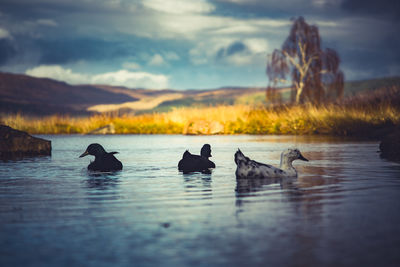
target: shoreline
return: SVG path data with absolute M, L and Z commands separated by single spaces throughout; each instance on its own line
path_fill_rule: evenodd
M 21 115 L 6 115 L 1 117 L 1 124 L 32 134 L 174 134 L 197 135 L 214 135 L 218 134 L 229 135 L 241 134 L 262 135 L 320 135 L 333 136 L 379 138 L 392 132 L 400 126 L 400 109 L 396 107 L 386 107 L 366 110 L 362 109 L 345 109 L 335 106 L 328 108 L 320 108 L 308 107 L 304 108 L 294 107 L 279 111 L 273 111 L 265 109 L 252 109 L 248 107 L 227 107 L 213 107 L 201 109 L 180 109 L 167 113 L 158 113 L 145 115 L 116 117 L 104 115 L 96 115 L 88 117 L 75 117 L 55 115 L 41 118 Z

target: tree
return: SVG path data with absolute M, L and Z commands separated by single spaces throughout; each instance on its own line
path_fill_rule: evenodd
M 272 104 L 272 106 L 279 105 L 281 105 L 283 101 L 282 100 L 282 95 L 280 91 L 275 89 L 276 88 L 271 88 L 269 85 L 266 90 L 266 101 Z
M 294 21 L 288 37 L 283 44 L 281 50 L 275 49 L 272 54 L 268 56 L 266 72 L 270 83 L 270 88 L 276 87 L 280 83 L 288 83 L 287 76 L 291 74 L 292 89 L 291 98 L 292 102 L 301 103 L 309 101 L 315 104 L 318 104 L 327 99 L 341 98 L 343 94 L 344 80 L 343 72 L 339 69 L 340 59 L 335 50 L 328 48 L 321 50 L 321 40 L 317 26 L 307 24 L 303 17 L 297 17 Z

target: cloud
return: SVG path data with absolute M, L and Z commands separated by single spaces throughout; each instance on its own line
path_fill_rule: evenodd
M 268 42 L 266 39 L 262 38 L 249 38 L 244 41 L 244 42 L 251 52 L 255 54 L 258 53 L 265 53 L 268 51 L 269 47 Z
M 164 75 L 159 75 L 143 72 L 130 72 L 126 70 L 118 70 L 120 71 L 106 73 L 93 76 L 91 80 L 91 84 L 104 84 L 118 86 L 122 85 L 131 88 L 137 88 L 164 89 L 168 87 L 168 77 Z
M 154 54 L 153 56 L 145 55 L 143 56 L 144 60 L 146 60 L 148 65 L 151 66 L 170 66 L 169 62 L 172 61 L 176 61 L 180 59 L 180 57 L 174 52 L 168 51 L 170 52 L 161 52 L 161 54 Z
M 122 64 L 123 68 L 128 69 L 137 70 L 135 69 L 140 69 L 141 67 L 138 63 L 134 62 L 126 62 Z
M 64 65 L 67 63 L 73 63 L 82 60 L 90 61 L 111 60 L 118 58 L 125 58 L 130 55 L 134 54 L 133 50 L 135 45 L 126 40 L 117 40 L 101 38 L 89 38 L 62 36 L 64 37 L 53 39 L 41 38 L 32 40 L 34 46 L 40 50 L 41 57 L 40 58 L 40 64 L 47 65 Z
M 234 42 L 225 49 L 225 53 L 228 57 L 229 56 L 236 54 L 241 53 L 247 50 L 247 47 L 241 42 Z
M 215 9 L 214 5 L 211 4 L 206 1 L 202 0 L 167 0 L 169 1 L 161 0 L 145 0 L 143 3 L 144 6 L 154 10 L 166 13 L 174 14 L 203 13 L 209 13 Z
M 174 61 L 178 60 L 181 58 L 174 52 L 168 52 L 164 54 L 164 55 L 167 60 Z
M 270 1 L 260 0 L 215 0 L 220 8 L 228 9 L 237 11 L 239 10 L 245 13 L 249 13 L 253 15 L 261 15 L 266 14 L 272 17 L 276 17 L 277 16 L 290 18 L 290 16 L 306 15 L 315 12 L 322 12 L 326 10 L 328 6 L 338 6 L 342 0 L 295 0 L 297 1 L 289 0 Z
M 10 34 L 6 29 L 0 28 L 0 39 L 10 39 L 12 38 Z
M 400 5 L 398 0 L 385 0 L 381 1 L 371 0 L 343 0 L 341 4 L 342 9 L 351 13 L 361 14 L 365 14 L 371 16 L 394 16 L 392 17 L 399 21 Z
M 148 63 L 149 65 L 154 66 L 160 66 L 166 64 L 165 60 L 164 59 L 160 54 L 155 54 L 150 60 Z
M 39 25 L 54 27 L 58 26 L 58 23 L 51 19 L 39 19 L 35 22 Z
M 231 17 L 226 17 L 214 15 L 202 15 L 182 15 L 178 17 L 166 16 L 158 16 L 154 18 L 153 23 L 156 23 L 156 27 L 148 28 L 147 34 L 149 34 L 153 37 L 164 38 L 180 38 L 193 40 L 220 36 L 222 34 L 227 36 L 238 35 L 259 35 L 272 30 L 278 31 L 291 25 L 290 21 L 286 19 L 246 19 Z
M 66 69 L 58 65 L 42 65 L 37 67 L 29 69 L 25 72 L 28 75 L 36 77 L 45 78 L 49 78 L 53 79 L 67 82 L 73 84 L 80 84 L 87 83 L 90 79 L 91 78 L 87 75 L 76 73 L 75 73 L 70 69 Z
M 186 71 L 189 75 L 184 87 L 191 87 L 193 73 L 213 70 L 221 83 L 234 83 L 226 80 L 228 71 L 248 71 L 249 67 L 258 68 L 264 77 L 265 55 L 280 47 L 288 35 L 291 24 L 290 17 L 302 14 L 309 24 L 314 24 L 319 27 L 323 45 L 337 50 L 342 58 L 342 64 L 359 70 L 374 69 L 376 73 L 391 66 L 398 66 L 399 51 L 398 46 L 400 38 L 397 32 L 399 21 L 393 18 L 399 11 L 398 1 L 348 0 L 284 0 L 276 1 L 254 0 L 140 0 L 86 0 L 78 2 L 63 0 L 54 1 L 46 0 L 2 0 L 0 4 L 0 65 L 2 71 L 24 72 L 27 68 L 39 65 L 76 66 L 78 61 L 84 61 L 88 69 L 105 72 L 118 70 L 117 66 L 136 74 L 142 67 L 167 66 L 171 81 L 182 84 L 182 78 L 178 74 Z M 65 67 L 57 72 L 73 81 L 81 79 L 78 72 L 72 71 L 68 73 Z M 90 82 L 94 75 L 88 75 L 84 80 Z M 116 77 L 124 75 L 112 72 Z M 371 67 L 365 63 L 366 59 L 370 62 Z
M 190 54 L 192 62 L 197 65 L 203 64 L 207 64 L 215 60 L 219 61 L 223 64 L 229 63 L 238 66 L 252 64 L 258 64 L 261 60 L 264 63 L 269 48 L 268 43 L 264 38 L 251 38 L 240 40 L 229 38 L 215 38 L 198 44 L 197 46 L 190 51 Z
M 18 54 L 18 50 L 15 46 L 12 41 L 12 38 L 6 36 L 9 36 L 7 35 L 6 34 L 4 38 L 0 38 L 0 66 L 5 65 L 11 60 Z M 0 33 L 1 35 L 1 31 Z
M 126 70 L 121 70 L 114 72 L 110 72 L 94 75 L 77 73 L 72 71 L 73 70 L 57 65 L 43 65 L 27 70 L 25 74 L 36 77 L 49 78 L 66 82 L 72 84 L 102 84 L 118 86 L 124 86 L 130 88 L 140 88 L 163 89 L 168 88 L 169 78 L 168 76 L 155 74 L 144 72 L 133 72 Z
M 235 41 L 226 47 L 222 48 L 219 49 L 215 57 L 219 60 L 228 61 L 226 62 L 232 63 L 236 65 L 243 65 L 249 63 L 250 59 L 249 54 L 250 56 L 250 52 L 248 48 L 244 43 L 239 41 Z

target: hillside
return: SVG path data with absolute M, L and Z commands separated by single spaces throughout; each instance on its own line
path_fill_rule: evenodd
M 69 85 L 67 83 L 45 78 L 36 78 L 20 74 L 0 73 L 0 113 L 19 113 L 37 115 L 66 114 L 86 114 L 102 112 L 137 113 L 160 111 L 167 111 L 177 106 L 204 105 L 233 104 L 237 101 L 244 101 L 248 98 L 251 99 L 251 94 L 258 93 L 263 100 L 264 88 L 222 88 L 211 90 L 166 90 L 132 89 L 124 87 L 120 87 L 103 85 Z
M 70 85 L 66 83 L 44 78 L 36 78 L 25 75 L 0 73 L 0 113 L 18 113 L 37 115 L 66 114 L 84 114 L 109 112 L 122 114 L 131 113 L 138 114 L 152 112 L 165 112 L 171 110 L 175 107 L 198 107 L 224 105 L 245 104 L 256 105 L 265 103 L 265 88 L 229 87 L 205 90 L 163 90 L 135 89 L 104 85 Z M 345 82 L 345 96 L 352 96 L 371 91 L 384 87 L 400 86 L 400 77 Z M 282 95 L 287 98 L 289 93 L 288 88 L 281 88 Z
M 369 91 L 373 91 L 377 89 L 384 88 L 389 88 L 395 86 L 400 86 L 400 77 L 388 77 L 386 78 L 372 79 L 356 81 L 349 81 L 345 83 L 344 90 L 345 96 L 353 96 L 360 93 L 364 93 Z
M 118 110 L 121 113 L 130 113 L 132 112 L 136 114 L 152 112 L 164 112 L 172 110 L 174 107 L 201 106 L 231 105 L 236 104 L 252 104 L 263 103 L 265 100 L 265 88 L 233 87 L 225 87 L 216 89 L 200 90 L 161 90 L 139 89 L 130 89 L 123 87 L 115 87 L 111 86 L 95 85 L 97 87 L 112 92 L 116 92 L 129 95 L 139 100 L 117 104 L 109 104 L 95 105 L 88 108 L 89 111 L 98 112 L 109 112 Z
M 44 78 L 34 78 L 29 76 L 16 74 L 0 73 L 0 112 L 5 113 L 13 113 L 18 112 L 36 114 L 42 115 L 58 113 L 69 113 L 73 114 L 80 113 L 87 113 L 86 109 L 90 106 L 98 104 L 109 103 L 119 103 L 138 100 L 127 94 L 123 94 L 119 92 L 112 92 L 96 87 L 87 85 L 77 86 L 73 86 L 66 83 Z

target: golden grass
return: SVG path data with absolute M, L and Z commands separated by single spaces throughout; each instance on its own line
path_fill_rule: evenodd
M 34 134 L 72 134 L 76 133 L 83 134 L 88 133 L 100 127 L 113 124 L 116 134 L 177 134 L 188 133 L 188 126 L 195 127 L 197 122 L 203 122 L 200 127 L 211 127 L 216 123 L 222 127 L 221 134 L 290 134 L 299 135 L 322 134 L 348 136 L 368 135 L 371 131 L 400 125 L 400 110 L 398 106 L 385 104 L 356 107 L 352 105 L 343 106 L 332 104 L 322 107 L 318 107 L 310 105 L 296 106 L 285 106 L 274 109 L 262 107 L 254 107 L 243 105 L 196 108 L 177 108 L 169 112 L 140 115 L 126 115 L 122 116 L 104 115 L 95 115 L 88 117 L 50 116 L 42 118 L 19 115 L 2 115 L 1 123 Z

